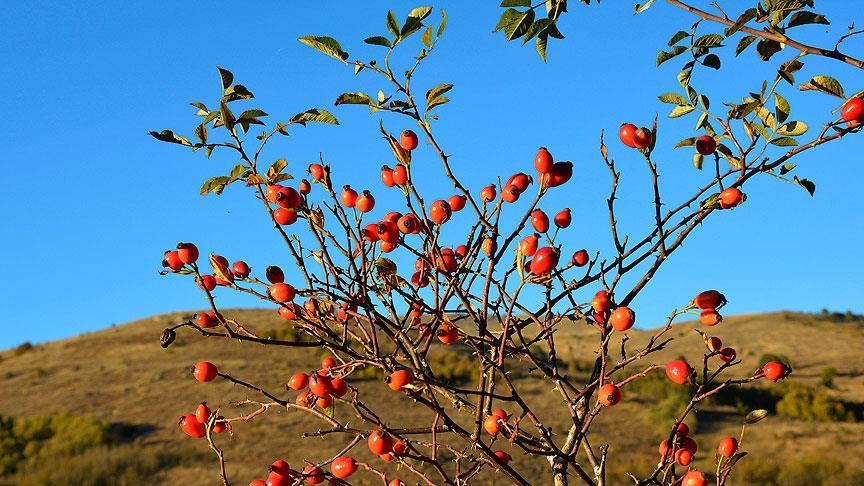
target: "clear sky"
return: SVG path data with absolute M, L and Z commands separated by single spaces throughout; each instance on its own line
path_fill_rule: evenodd
M 290 262 L 256 203 L 243 188 L 229 189 L 221 198 L 197 196 L 205 178 L 227 173 L 235 160 L 198 154 L 152 140 L 147 130 L 171 128 L 190 136 L 195 122 L 190 101 L 213 102 L 218 96 L 217 64 L 224 66 L 257 95 L 255 105 L 280 120 L 311 107 L 330 108 L 343 124 L 299 129 L 269 152 L 268 159 L 286 158 L 296 174 L 322 151 L 334 167 L 336 183 L 373 188 L 382 206 L 388 199 L 378 179 L 378 168 L 390 159 L 377 131 L 378 117 L 359 107 L 332 107 L 335 96 L 346 91 L 376 92 L 380 83 L 296 42 L 298 35 L 334 35 L 347 51 L 369 57 L 382 48 L 362 44 L 363 37 L 385 34 L 384 15 L 389 6 L 403 19 L 411 5 L 401 2 L 340 2 L 322 9 L 316 2 L 208 2 L 174 2 L 157 7 L 151 2 L 15 2 L 5 6 L 0 22 L 1 131 L 5 147 L 0 178 L 0 206 L 4 220 L 0 238 L 4 277 L 0 282 L 1 347 L 64 337 L 163 312 L 203 307 L 202 295 L 191 280 L 158 276 L 162 251 L 185 239 L 197 242 L 201 249 L 248 260 L 253 267 Z M 414 82 L 418 90 L 446 81 L 456 85 L 436 127 L 458 173 L 471 178 L 475 190 L 492 181 L 491 175 L 528 171 L 537 146 L 548 145 L 557 158 L 573 160 L 578 175 L 566 190 L 557 190 L 542 207 L 553 210 L 569 205 L 579 223 L 570 229 L 564 248 L 608 249 L 607 215 L 603 203 L 609 180 L 597 150 L 600 129 L 615 130 L 624 120 L 646 125 L 659 112 L 663 133 L 657 153 L 665 191 L 674 199 L 709 178 L 693 169 L 690 149 L 671 150 L 674 141 L 692 134 L 693 119 L 665 120 L 669 108 L 656 100 L 658 94 L 677 89 L 675 75 L 682 62 L 671 61 L 657 70 L 654 56 L 672 34 L 694 19 L 659 1 L 646 15 L 632 16 L 632 2 L 610 2 L 590 7 L 573 4 L 560 25 L 568 39 L 550 43 L 548 64 L 540 62 L 531 45 L 521 48 L 491 33 L 500 12 L 496 2 L 449 1 L 434 4 L 448 9 L 449 25 L 440 46 Z M 861 197 L 863 137 L 858 135 L 799 159 L 800 173 L 818 184 L 813 200 L 800 188 L 766 177 L 750 185 L 745 206 L 715 216 L 673 257 L 634 303 L 642 326 L 653 325 L 704 288 L 719 288 L 731 299 L 727 313 L 822 309 L 864 311 Z M 610 149 L 624 171 L 619 212 L 624 230 L 639 235 L 650 223 L 648 178 L 642 162 L 613 138 Z M 721 54 L 727 70 L 699 75 L 694 81 L 714 102 L 733 101 L 774 73 L 751 55 L 736 60 L 728 49 Z M 855 2 L 819 2 L 834 25 L 801 28 L 822 45 L 843 32 L 851 20 L 864 24 Z M 837 99 L 787 88 L 795 116 L 817 124 L 830 118 Z M 851 93 L 864 87 L 863 73 L 833 62 L 810 60 L 800 78 L 832 71 Z M 422 146 L 415 159 L 431 176 L 439 163 Z M 256 305 L 222 291 L 221 305 Z M 427 189 L 448 197 L 452 191 L 440 179 Z M 399 132 L 406 122 L 392 116 L 384 119 L 390 131 Z M 846 47 L 864 53 L 864 39 L 853 39 Z

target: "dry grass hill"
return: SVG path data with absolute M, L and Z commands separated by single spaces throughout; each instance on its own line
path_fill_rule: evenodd
M 185 317 L 180 313 L 153 317 L 81 336 L 0 353 L 0 463 L 0 484 L 218 484 L 216 461 L 205 442 L 186 438 L 176 427 L 177 418 L 202 401 L 224 408 L 226 415 L 240 412 L 228 402 L 256 397 L 247 390 L 221 381 L 201 385 L 187 374 L 191 363 L 207 359 L 233 375 L 293 398 L 283 387 L 289 374 L 310 369 L 320 361 L 321 350 L 274 348 L 182 333 L 168 350 L 158 346 L 161 329 Z M 693 424 L 700 449 L 696 466 L 711 470 L 714 446 L 722 436 L 738 434 L 742 416 L 749 408 L 769 408 L 771 417 L 747 429 L 743 448 L 750 452 L 733 476 L 732 484 L 843 485 L 864 484 L 864 425 L 861 405 L 864 401 L 864 321 L 856 317 L 777 313 L 731 317 L 711 331 L 739 351 L 741 375 L 757 367 L 767 354 L 782 355 L 791 361 L 796 372 L 786 385 L 761 384 L 747 390 L 729 394 L 701 408 Z M 602 414 L 592 435 L 592 443 L 610 442 L 610 484 L 627 484 L 623 471 L 647 472 L 657 462 L 656 448 L 678 398 L 658 371 L 657 376 L 624 391 L 624 403 Z M 344 438 L 301 438 L 302 431 L 315 431 L 320 425 L 302 412 L 274 411 L 235 426 L 233 436 L 220 435 L 230 476 L 237 485 L 265 475 L 266 465 L 281 457 L 298 466 L 304 459 L 320 460 L 344 446 Z M 388 411 L 394 424 L 431 419 L 411 405 L 408 399 L 370 376 L 366 381 L 352 381 L 365 399 Z M 561 331 L 558 350 L 573 374 L 580 374 L 591 359 L 595 335 L 585 328 Z M 665 350 L 644 360 L 646 365 L 681 355 L 695 360 L 703 348 L 691 322 L 676 325 L 672 336 L 680 337 Z M 566 420 L 556 394 L 548 394 L 548 385 L 530 376 L 520 379 L 543 417 L 560 429 Z M 272 311 L 234 310 L 226 313 L 260 331 L 277 332 L 286 325 Z M 514 466 L 542 484 L 548 484 L 545 463 L 514 453 Z M 363 453 L 357 457 L 380 464 L 394 477 L 410 480 L 411 476 Z M 470 374 L 450 358 L 446 360 L 453 378 L 471 380 Z M 380 480 L 362 472 L 351 479 L 357 484 L 380 484 Z M 631 344 L 643 343 L 651 331 L 631 332 Z M 337 405 L 336 415 L 348 416 L 350 408 Z M 495 483 L 495 475 L 486 474 L 481 482 Z M 437 347 L 432 353 L 454 353 Z

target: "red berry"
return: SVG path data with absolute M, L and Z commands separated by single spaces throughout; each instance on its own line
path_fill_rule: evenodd
M 336 478 L 345 479 L 356 473 L 358 467 L 354 458 L 347 456 L 340 456 L 333 460 L 331 464 L 331 472 Z
M 320 182 L 326 178 L 326 174 L 325 170 L 323 166 L 319 164 L 311 164 L 308 169 L 309 172 L 313 179 Z
M 460 195 L 455 195 L 448 198 L 448 203 L 452 211 L 455 212 L 461 211 L 466 205 L 467 197 Z
M 559 255 L 556 249 L 549 247 L 543 247 L 538 250 L 531 261 L 530 270 L 533 274 L 538 275 L 548 274 L 557 266 Z
M 291 321 L 296 320 L 297 312 L 295 307 L 293 303 L 290 303 L 279 307 L 278 312 L 285 320 Z
M 177 253 L 179 260 L 185 264 L 191 264 L 196 262 L 199 256 L 199 252 L 197 247 L 191 243 L 184 243 L 182 242 L 177 245 Z
M 680 360 L 673 360 L 668 363 L 665 368 L 666 373 L 670 380 L 678 384 L 684 384 L 689 381 L 692 369 L 686 361 L 678 359 Z
M 625 306 L 621 306 L 612 311 L 609 320 L 610 325 L 618 332 L 623 332 L 629 330 L 634 325 L 636 316 L 634 311 Z
M 206 432 L 204 424 L 198 421 L 195 414 L 188 414 L 180 418 L 178 425 L 184 433 L 193 438 L 201 438 L 205 436 Z
M 583 249 L 584 250 L 579 250 L 573 254 L 571 262 L 576 266 L 581 267 L 587 264 L 590 260 L 589 255 L 587 251 Z
M 600 387 L 598 394 L 598 398 L 601 404 L 605 406 L 613 406 L 620 402 L 621 398 L 621 392 L 619 387 L 614 384 L 607 384 Z
M 699 154 L 706 156 L 713 154 L 716 151 L 717 145 L 716 141 L 713 137 L 706 135 L 699 137 L 696 141 L 696 149 Z
M 864 121 L 864 101 L 863 99 L 855 97 L 848 100 L 844 105 L 841 114 L 842 118 L 847 122 L 854 123 L 859 123 Z
M 297 373 L 292 375 L 288 382 L 288 387 L 296 391 L 304 389 L 308 386 L 309 380 L 309 376 L 305 373 Z
M 316 373 L 311 376 L 309 382 L 309 390 L 315 395 L 320 398 L 324 398 L 330 395 L 332 388 L 332 383 L 330 378 Z
M 209 362 L 202 361 L 195 364 L 192 369 L 192 373 L 195 378 L 196 379 L 201 382 L 208 382 L 213 380 L 217 376 L 218 372 L 217 367 L 213 364 Z
M 683 478 L 680 486 L 707 486 L 707 480 L 704 475 L 704 474 L 697 470 L 692 470 L 687 473 Z
M 546 233 L 549 228 L 549 219 L 547 215 L 541 209 L 537 209 L 532 212 L 531 219 L 531 223 L 533 227 L 537 232 L 542 233 Z
M 273 284 L 280 283 L 284 282 L 284 272 L 280 267 L 276 266 L 268 266 L 265 270 L 265 276 L 268 281 Z
M 418 145 L 418 138 L 416 134 L 411 130 L 404 130 L 400 136 L 400 144 L 404 150 L 414 150 Z
M 413 374 L 410 370 L 402 369 L 393 372 L 387 377 L 386 382 L 391 389 L 395 391 L 401 391 L 405 386 L 414 383 L 414 378 Z
M 706 309 L 701 312 L 700 317 L 700 322 L 707 326 L 713 326 L 719 324 L 723 319 L 721 315 L 714 309 Z
M 212 412 L 205 402 L 201 402 L 196 409 L 195 415 L 197 420 L 202 424 L 206 424 Z
M 408 176 L 407 169 L 404 165 L 397 165 L 393 170 L 393 180 L 396 185 L 402 185 L 406 184 L 408 180 Z
M 323 358 L 321 364 L 321 370 L 324 371 L 328 370 L 334 367 L 338 364 L 336 360 L 333 358 L 328 356 L 328 357 Z M 329 371 L 327 374 L 329 377 Z
M 567 228 L 571 223 L 572 219 L 571 212 L 569 208 L 565 208 L 565 209 L 556 214 L 554 218 L 554 222 L 557 227 L 562 228 Z
M 542 174 L 547 174 L 551 172 L 554 164 L 552 155 L 549 152 L 545 147 L 541 147 L 538 151 L 535 157 L 534 162 L 535 169 Z
M 706 340 L 706 346 L 709 352 L 714 352 L 719 351 L 722 347 L 722 340 L 717 337 L 711 337 Z
M 739 188 L 728 188 L 720 193 L 720 200 L 721 208 L 726 209 L 730 209 L 738 206 L 746 200 L 746 196 Z
M 387 187 L 392 187 L 396 184 L 393 178 L 393 169 L 386 165 L 384 165 L 381 170 L 381 175 L 382 183 Z
M 367 442 L 369 449 L 375 454 L 381 456 L 390 453 L 393 448 L 393 439 L 389 432 L 376 430 L 369 435 Z
M 493 410 L 491 415 L 499 417 L 501 420 L 506 421 L 508 420 L 508 414 L 505 410 L 501 409 L 497 409 Z
M 762 370 L 766 378 L 775 382 L 781 379 L 786 378 L 791 371 L 787 365 L 774 361 L 772 361 L 767 363 L 763 366 Z
M 556 162 L 553 167 L 552 173 L 548 183 L 549 187 L 555 187 L 563 185 L 570 180 L 573 174 L 573 166 L 572 162 L 567 161 L 563 162 Z
M 634 140 L 634 135 L 637 129 L 635 125 L 629 123 L 625 123 L 620 126 L 619 131 L 619 137 L 620 141 L 629 147 L 636 148 Z
M 356 209 L 362 213 L 370 212 L 373 209 L 375 204 L 375 200 L 371 193 L 367 190 L 364 190 L 362 194 L 356 199 Z
M 612 303 L 607 291 L 606 290 L 602 290 L 597 292 L 591 302 L 591 306 L 595 312 L 601 313 L 611 310 Z
M 445 325 L 440 326 L 436 334 L 437 338 L 443 343 L 448 345 L 458 341 L 460 337 L 458 332 L 456 328 L 448 324 L 443 324 Z
M 497 193 L 496 189 L 494 185 L 490 185 L 485 187 L 481 191 L 481 200 L 485 202 L 491 202 L 497 197 Z
M 270 286 L 268 292 L 274 301 L 282 303 L 292 301 L 295 296 L 295 291 L 294 287 L 281 281 L 280 283 L 276 283 Z
M 721 360 L 727 363 L 734 361 L 737 355 L 735 349 L 728 347 L 719 350 L 719 356 Z
M 499 460 L 505 464 L 507 464 L 512 460 L 511 456 L 507 453 L 503 451 L 495 451 L 494 454 Z
M 533 234 L 526 237 L 520 242 L 519 249 L 521 253 L 525 256 L 531 257 L 535 254 L 538 247 L 539 238 L 537 234 Z
M 716 290 L 707 290 L 697 295 L 691 304 L 703 310 L 710 309 L 717 309 L 727 302 L 725 296 Z
M 251 271 L 250 267 L 243 261 L 238 261 L 233 264 L 232 268 L 232 272 L 235 277 L 239 279 L 243 279 L 247 278 Z
M 506 185 L 502 190 L 501 196 L 503 201 L 509 203 L 513 203 L 517 201 L 521 193 L 517 186 L 510 184 L 512 185 Z
M 483 425 L 485 430 L 491 435 L 494 436 L 498 434 L 502 429 L 503 425 L 502 420 L 499 416 L 493 415 L 489 415 L 485 420 Z
M 175 272 L 180 270 L 184 267 L 184 262 L 180 260 L 178 251 L 166 251 L 164 254 L 164 258 L 162 262 L 163 267 L 169 268 Z
M 348 185 L 345 185 L 340 196 L 342 204 L 346 207 L 351 208 L 355 207 L 358 196 L 357 192 Z
M 389 221 L 382 221 L 376 225 L 376 232 L 379 241 L 394 244 L 398 242 L 400 234 L 397 224 Z
M 280 207 L 273 211 L 273 218 L 276 223 L 280 225 L 291 225 L 295 223 L 298 218 L 297 213 L 295 210 L 283 208 Z
M 214 276 L 210 275 L 203 275 L 196 278 L 196 282 L 201 290 L 212 291 L 216 288 L 217 282 Z
M 214 312 L 204 312 L 195 315 L 196 322 L 200 327 L 205 328 L 216 327 L 218 323 L 218 320 Z
M 532 182 L 532 178 L 528 175 L 523 173 L 517 173 L 510 177 L 505 185 L 506 186 L 514 185 L 520 192 L 526 191 L 528 187 Z
M 336 397 L 340 398 L 348 392 L 348 388 L 346 382 L 340 378 L 336 378 L 331 381 L 332 389 L 331 394 Z
M 309 181 L 305 179 L 302 179 L 300 183 L 298 185 L 298 190 L 301 194 L 306 195 L 308 195 L 311 191 L 311 185 Z
M 738 448 L 738 441 L 734 438 L 730 437 L 726 437 L 719 442 L 718 449 L 718 454 L 723 457 L 730 458 L 737 452 Z
M 448 221 L 453 213 L 448 202 L 443 200 L 438 200 L 433 202 L 430 208 L 429 217 L 436 224 L 442 224 Z
M 633 136 L 633 141 L 635 148 L 640 149 L 644 149 L 648 148 L 651 144 L 652 140 L 652 134 L 650 130 L 644 127 L 636 130 Z
M 453 273 L 458 267 L 458 262 L 455 253 L 451 248 L 445 248 L 440 251 L 442 257 L 438 258 L 438 257 L 435 258 L 438 269 L 442 272 Z
M 324 471 L 320 468 L 314 466 L 310 464 L 305 467 L 303 474 L 306 477 L 305 482 L 306 484 L 311 485 L 323 483 L 326 479 Z
M 683 449 L 679 449 L 675 454 L 675 461 L 680 465 L 685 467 L 689 465 L 692 461 L 693 455 L 689 450 Z

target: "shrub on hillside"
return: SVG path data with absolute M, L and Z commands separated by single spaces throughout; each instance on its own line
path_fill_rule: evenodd
M 776 405 L 776 410 L 779 415 L 797 419 L 823 421 L 854 421 L 857 417 L 852 407 L 824 392 L 798 385 L 790 385 L 783 397 Z

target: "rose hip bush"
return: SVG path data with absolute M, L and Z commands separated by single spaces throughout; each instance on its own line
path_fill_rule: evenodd
M 658 465 L 647 477 L 631 477 L 636 484 L 725 485 L 734 466 L 745 454 L 744 425 L 762 420 L 765 410 L 754 410 L 744 418 L 740 437 L 725 437 L 713 451 L 699 451 L 686 420 L 702 401 L 726 388 L 761 380 L 780 381 L 792 372 L 788 364 L 772 360 L 757 370 L 738 370 L 737 352 L 715 335 L 727 297 L 715 289 L 678 297 L 679 306 L 643 347 L 634 350 L 625 337 L 620 349 L 610 349 L 610 337 L 627 333 L 637 322 L 636 296 L 696 228 L 714 218 L 735 218 L 735 210 L 748 202 L 744 185 L 761 174 L 795 184 L 814 194 L 814 182 L 791 175 L 795 156 L 859 131 L 864 114 L 861 92 L 847 98 L 838 80 L 821 73 L 796 87 L 840 97 L 835 114 L 821 113 L 824 125 L 817 131 L 792 116 L 790 99 L 807 56 L 822 56 L 859 69 L 862 63 L 838 50 L 857 30 L 841 36 L 833 49 L 816 48 L 791 38 L 802 25 L 828 23 L 807 1 L 763 1 L 734 18 L 715 5 L 717 15 L 671 0 L 666 0 L 699 18 L 690 28 L 675 33 L 656 63 L 686 58 L 677 76 L 678 90 L 658 96 L 673 107 L 668 117 L 695 117 L 693 135 L 680 141 L 665 141 L 659 122 L 633 112 L 609 138 L 598 126 L 600 160 L 609 170 L 609 249 L 581 249 L 569 228 L 579 226 L 578 212 L 543 204 L 545 195 L 579 186 L 581 167 L 562 158 L 551 141 L 538 141 L 538 152 L 523 154 L 524 171 L 498 178 L 484 173 L 467 182 L 433 130 L 454 86 L 448 83 L 416 89 L 413 76 L 441 40 L 447 22 L 444 10 L 434 22 L 430 6 L 412 9 L 403 22 L 388 11 L 385 33 L 364 39 L 384 55 L 370 62 L 351 57 L 333 37 L 305 36 L 298 40 L 344 64 L 353 74 L 374 76 L 384 86 L 376 97 L 358 91 L 339 94 L 334 105 L 363 105 L 381 116 L 380 134 L 393 159 L 380 169 L 381 185 L 352 188 L 348 167 L 331 166 L 324 156 L 290 176 L 285 159 L 265 163 L 265 148 L 300 124 L 339 124 L 332 113 L 312 108 L 275 124 L 264 121 L 269 115 L 258 108 L 237 109 L 254 96 L 229 70 L 218 68 L 222 87 L 214 104 L 194 103 L 199 119 L 192 140 L 168 130 L 150 133 L 157 139 L 205 152 L 227 151 L 240 159 L 228 174 L 207 179 L 200 194 L 220 194 L 229 186 L 243 186 L 258 198 L 297 266 L 289 273 L 274 265 L 259 272 L 243 260 L 232 261 L 213 252 L 205 258 L 193 242 L 182 242 L 164 254 L 164 274 L 193 277 L 211 309 L 163 331 L 162 347 L 171 346 L 179 329 L 258 345 L 320 348 L 329 354 L 314 370 L 288 370 L 284 390 L 266 390 L 211 362 L 194 363 L 191 375 L 202 383 L 223 379 L 248 389 L 261 398 L 234 403 L 248 409 L 239 414 L 192 404 L 178 426 L 188 436 L 205 439 L 217 457 L 222 482 L 229 484 L 220 432 L 243 433 L 240 424 L 280 407 L 310 414 L 323 424 L 317 435 L 338 443 L 342 451 L 331 457 L 308 457 L 305 464 L 271 463 L 266 477 L 249 484 L 342 484 L 367 475 L 392 485 L 405 484 L 376 464 L 357 461 L 355 450 L 366 447 L 385 462 L 397 463 L 404 481 L 427 484 L 468 484 L 486 469 L 513 483 L 605 484 L 609 445 L 592 443 L 591 426 L 602 412 L 627 400 L 628 385 L 656 372 L 693 392 L 664 437 L 644 447 L 658 450 Z M 781 51 L 790 53 L 761 86 L 742 87 L 742 99 L 713 104 L 694 81 L 700 70 L 720 68 L 723 45 L 735 40 L 737 56 L 754 44 L 757 55 L 767 63 Z M 611 153 L 645 163 L 653 191 L 652 218 L 646 235 L 624 235 L 615 212 L 621 173 Z M 545 60 L 546 39 L 561 37 L 555 23 L 567 4 L 553 0 L 537 5 L 510 0 L 498 26 L 507 39 L 533 40 Z M 270 304 L 294 329 L 287 340 L 267 337 L 220 312 L 213 294 L 230 291 L 246 293 Z M 672 144 L 704 174 L 704 184 L 681 201 L 664 200 L 655 150 L 659 142 Z M 567 326 L 589 326 L 597 336 L 597 351 L 587 381 L 568 376 L 556 347 L 556 331 Z M 685 315 L 695 315 L 704 326 L 691 345 L 704 356 L 697 362 L 651 363 L 651 355 L 668 345 L 673 321 Z M 521 370 L 538 372 L 570 426 L 557 430 L 544 424 L 513 377 Z M 393 423 L 375 400 L 382 393 L 405 395 L 402 403 L 433 413 L 434 423 Z M 461 349 L 476 370 L 476 386 L 463 387 L 438 375 L 447 349 Z M 452 194 L 422 194 L 413 180 L 412 167 L 435 162 Z M 547 459 L 549 477 L 530 478 L 520 473 L 519 460 L 500 448 L 506 441 L 512 450 Z M 351 381 L 372 369 L 385 378 L 374 393 L 362 393 Z M 700 453 L 716 458 L 714 471 L 699 471 L 690 464 Z M 390 66 L 405 48 L 412 50 L 405 71 Z M 535 11 L 546 8 L 547 18 L 535 20 Z

